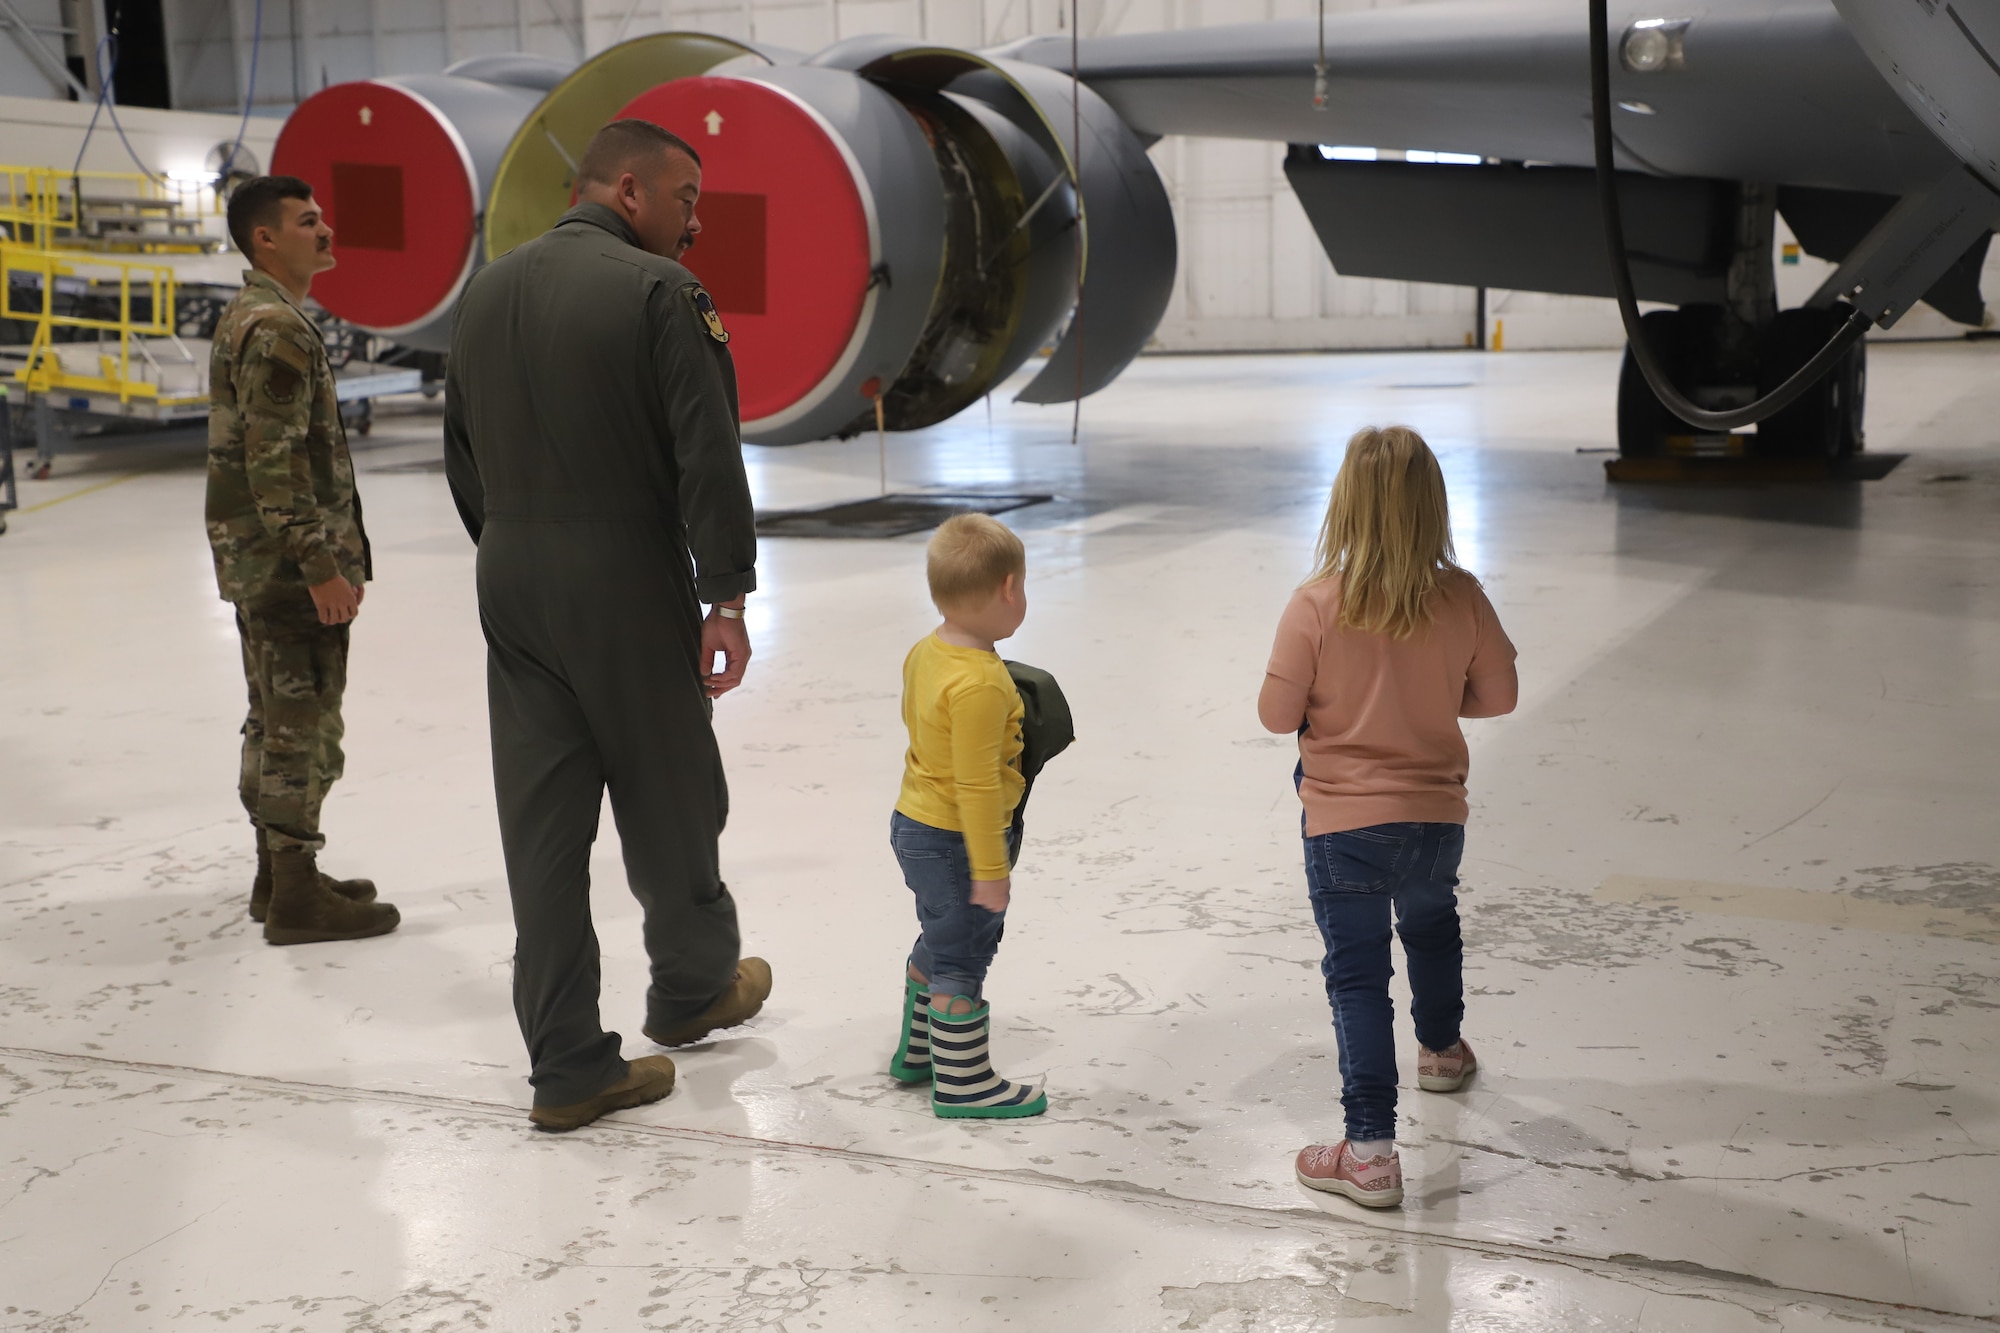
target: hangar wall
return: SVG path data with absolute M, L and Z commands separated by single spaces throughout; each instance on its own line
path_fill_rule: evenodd
M 386 74 L 431 71 L 470 56 L 518 50 L 575 60 L 643 32 L 692 28 L 804 51 L 869 32 L 896 32 L 972 47 L 1067 30 L 1070 0 L 265 0 L 255 56 L 257 109 L 274 117 L 326 84 Z M 1167 351 L 1270 350 L 1464 346 L 1476 341 L 1477 295 L 1469 288 L 1343 277 L 1332 271 L 1282 173 L 1283 145 L 1169 137 L 1151 150 L 1171 193 L 1180 230 L 1181 262 L 1173 297 L 1155 344 Z M 251 69 L 256 0 L 164 0 L 174 101 L 186 109 L 223 112 L 240 107 Z M 1487 335 L 1510 349 L 1619 346 L 1624 336 L 1610 301 L 1495 289 L 1487 294 Z M 1079 0 L 1084 35 L 1150 31 L 1313 15 L 1316 0 Z M 0 91 L 61 96 L 46 75 L 13 67 L 29 58 L 11 32 L 0 36 Z M 1827 267 L 1806 257 L 1779 270 L 1781 296 L 1793 304 L 1815 286 Z M 1922 307 L 1888 336 L 1955 336 L 1961 329 Z M 12 0 L 30 22 L 60 26 L 63 0 Z M 2000 245 L 1989 261 L 1987 290 L 2000 296 Z M 1328 11 L 1372 7 L 1371 0 L 1327 0 Z M 1451 150 L 1455 145 L 1379 145 Z
M 70 25 L 65 23 L 64 0 L 11 0 L 13 15 L 0 9 L 0 95 L 46 98 L 67 96 L 67 85 L 51 62 L 65 58 Z

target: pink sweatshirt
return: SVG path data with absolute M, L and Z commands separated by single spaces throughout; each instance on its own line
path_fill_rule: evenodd
M 1396 821 L 1465 823 L 1468 753 L 1458 718 L 1501 715 L 1513 709 L 1517 696 L 1516 652 L 1479 585 L 1470 575 L 1450 578 L 1436 597 L 1431 624 L 1404 639 L 1337 628 L 1341 581 L 1334 577 L 1296 591 L 1281 618 L 1259 703 L 1261 721 L 1273 732 L 1290 732 L 1307 723 L 1299 745 L 1305 780 L 1300 788 L 1308 837 Z

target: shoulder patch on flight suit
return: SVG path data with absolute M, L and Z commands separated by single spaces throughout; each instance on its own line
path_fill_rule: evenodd
M 311 354 L 286 334 L 279 333 L 270 340 L 269 355 L 302 375 L 311 368 Z
M 254 329 L 244 348 L 246 355 L 257 354 L 257 359 L 250 359 L 243 368 L 238 385 L 239 394 L 260 392 L 272 402 L 285 405 L 293 403 L 300 388 L 306 382 L 312 363 L 310 355 L 284 331 L 265 325 Z
M 710 336 L 719 343 L 727 344 L 731 337 L 724 327 L 712 298 L 698 283 L 684 289 L 696 311 L 703 321 Z

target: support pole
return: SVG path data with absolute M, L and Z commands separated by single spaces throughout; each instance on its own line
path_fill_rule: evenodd
M 32 395 L 37 450 L 32 475 L 37 479 L 46 479 L 52 466 L 55 450 L 56 425 L 52 406 L 46 393 Z
M 13 453 L 12 410 L 7 386 L 0 384 L 0 533 L 6 530 L 6 513 L 19 507 Z

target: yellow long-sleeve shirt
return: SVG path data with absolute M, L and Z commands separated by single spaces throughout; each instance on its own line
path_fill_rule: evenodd
M 998 880 L 1011 873 L 1006 836 L 1025 787 L 1020 766 L 1023 705 L 1004 663 L 995 653 L 948 644 L 933 633 L 914 646 L 905 660 L 902 711 L 910 741 L 897 811 L 918 822 L 963 833 L 974 880 Z

